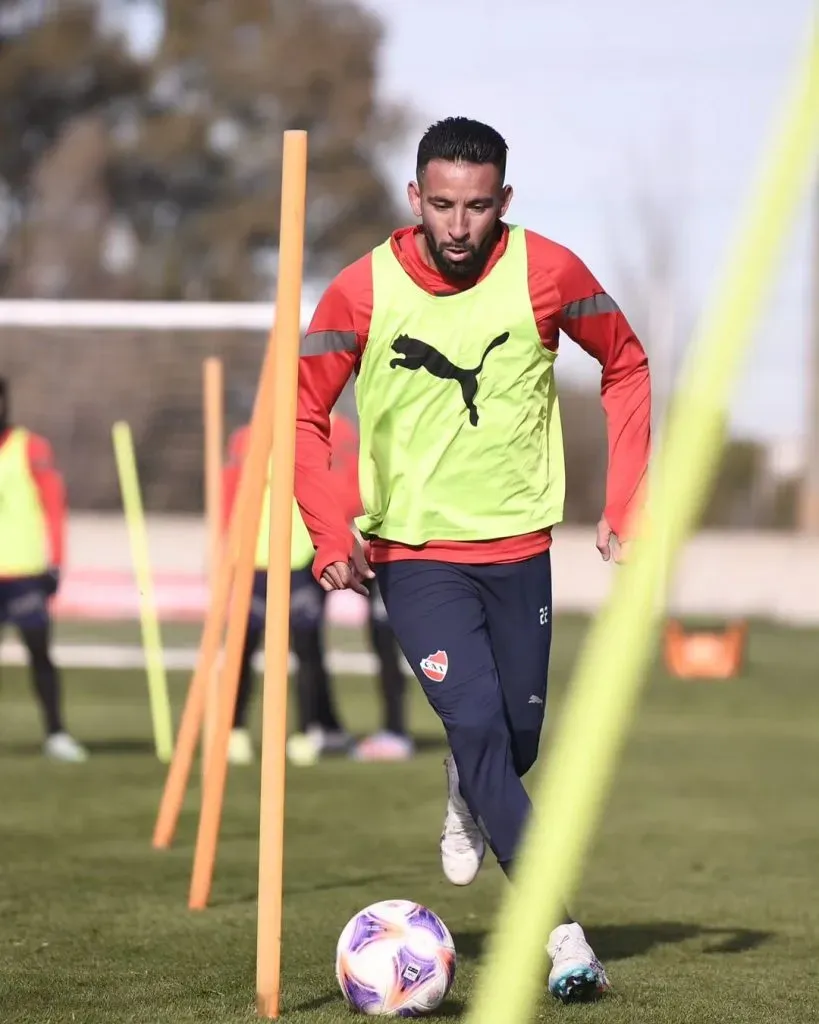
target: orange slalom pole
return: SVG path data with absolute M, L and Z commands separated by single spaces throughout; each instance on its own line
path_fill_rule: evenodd
M 222 455 L 224 443 L 224 377 L 222 360 L 217 357 L 208 357 L 203 363 L 203 402 L 205 513 L 207 532 L 207 564 L 210 601 L 214 595 L 221 548 L 222 514 L 223 503 L 222 486 Z M 208 681 L 200 760 L 202 776 L 204 778 L 207 753 L 212 739 L 217 707 L 219 667 L 217 658 Z
M 152 844 L 155 849 L 165 849 L 172 843 L 181 810 L 204 716 L 208 681 L 211 677 L 217 660 L 230 598 L 233 572 L 229 559 L 225 557 L 221 562 L 215 588 L 204 625 L 195 669 L 189 688 L 182 714 L 173 755 L 166 780 L 155 825 Z
M 207 764 L 189 895 L 189 909 L 203 909 L 207 904 L 211 890 L 227 773 L 227 752 L 238 690 L 239 674 L 251 602 L 256 547 L 264 494 L 268 481 L 273 435 L 273 419 L 276 402 L 276 342 L 271 331 L 271 341 L 266 352 L 259 392 L 263 391 L 269 396 L 260 408 L 256 431 L 251 428 L 247 454 L 243 470 L 248 482 L 246 527 L 240 532 L 232 605 L 227 627 L 223 666 L 219 687 L 218 714 Z
M 277 303 L 276 392 L 273 408 L 273 450 L 274 480 L 270 489 L 270 522 L 265 635 L 257 934 L 257 1016 L 264 1018 L 279 1018 L 283 881 L 283 860 L 289 636 L 290 555 L 294 482 L 298 367 L 307 174 L 307 133 L 302 131 L 284 132 L 284 145 Z
M 214 732 L 207 759 L 188 904 L 190 909 L 204 909 L 208 902 L 212 881 L 227 772 L 227 753 L 238 689 L 239 674 L 251 602 L 256 546 L 272 441 L 273 369 L 274 335 L 272 331 L 258 393 L 266 397 L 255 423 L 251 423 L 247 454 L 242 472 L 247 485 L 245 503 L 235 556 L 235 571 L 230 613 L 228 618 Z M 232 560 L 235 551 L 229 550 L 228 559 Z
M 235 554 L 242 536 L 257 534 L 260 510 L 253 516 L 253 505 L 249 502 L 251 482 L 248 459 L 241 472 L 237 497 L 230 519 L 227 542 L 220 557 L 214 592 L 205 619 L 195 671 L 190 684 L 179 727 L 178 736 L 161 801 L 153 837 L 153 847 L 159 849 L 168 847 L 172 841 L 181 811 L 204 716 L 208 682 L 218 659 L 234 585 L 237 565 Z M 272 365 L 260 380 L 250 426 L 250 442 L 259 433 L 262 410 L 268 417 L 273 398 Z M 271 328 L 264 365 L 271 362 L 273 331 Z M 246 598 L 245 624 L 250 598 L 249 591 Z

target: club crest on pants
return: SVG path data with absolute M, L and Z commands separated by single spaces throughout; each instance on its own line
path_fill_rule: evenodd
M 420 667 L 425 676 L 430 680 L 434 682 L 442 682 L 447 674 L 448 666 L 448 656 L 446 651 L 439 650 L 434 653 L 424 658 L 420 662 Z

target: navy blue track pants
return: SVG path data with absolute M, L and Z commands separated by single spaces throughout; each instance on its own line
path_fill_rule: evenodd
M 491 565 L 467 565 L 430 561 L 400 561 L 376 566 L 377 579 L 393 630 L 431 705 L 442 721 L 458 769 L 462 794 L 502 867 L 509 868 L 531 805 L 520 779 L 535 763 L 544 717 L 552 626 L 550 555 L 548 551 L 522 562 Z

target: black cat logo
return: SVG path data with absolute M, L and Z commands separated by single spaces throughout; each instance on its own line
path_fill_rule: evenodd
M 475 403 L 478 387 L 478 377 L 490 352 L 506 342 L 509 337 L 509 332 L 505 332 L 492 340 L 485 350 L 478 366 L 468 369 L 457 366 L 427 342 L 402 334 L 393 341 L 391 348 L 402 357 L 390 360 L 390 369 L 402 367 L 412 371 L 424 368 L 431 376 L 444 380 L 456 380 L 460 386 L 464 403 L 468 411 L 471 425 L 477 426 L 479 417 Z

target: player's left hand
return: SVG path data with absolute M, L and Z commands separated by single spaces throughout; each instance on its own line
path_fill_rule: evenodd
M 597 524 L 596 546 L 604 561 L 608 562 L 613 558 L 616 564 L 623 563 L 627 558 L 628 544 L 621 544 L 604 515 Z
M 351 589 L 363 596 L 367 596 L 369 592 L 368 587 L 365 582 L 373 579 L 375 575 L 368 563 L 363 544 L 354 533 L 351 556 L 347 562 L 336 561 L 324 569 L 319 582 L 325 591 Z

